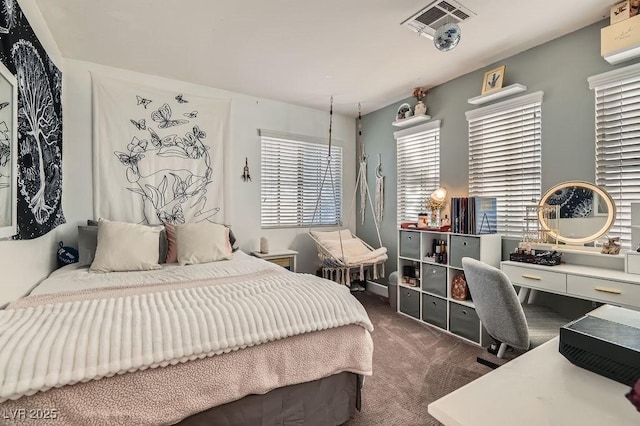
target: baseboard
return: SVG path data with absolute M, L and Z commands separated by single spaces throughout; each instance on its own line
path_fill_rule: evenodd
M 385 297 L 389 297 L 388 294 L 388 287 L 384 285 L 379 284 L 375 282 L 367 280 L 366 290 L 372 293 Z

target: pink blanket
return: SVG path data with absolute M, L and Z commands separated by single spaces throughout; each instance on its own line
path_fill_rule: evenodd
M 209 408 L 239 399 L 250 394 L 262 394 L 276 388 L 315 380 L 345 371 L 371 376 L 373 346 L 369 331 L 361 325 L 351 324 L 300 334 L 226 353 L 158 368 L 151 368 L 52 389 L 0 404 L 0 424 L 15 424 L 29 420 L 37 420 L 37 425 L 142 425 L 173 424 L 186 417 Z M 35 306 L 68 302 L 77 302 L 98 297 L 126 297 L 167 288 L 167 284 L 148 284 L 132 286 L 28 297 L 12 305 L 9 309 L 22 309 Z M 262 271 L 244 276 L 247 281 L 229 288 L 234 290 L 254 279 L 280 280 L 282 273 L 280 269 L 272 271 Z M 171 290 L 185 289 L 204 284 L 212 285 L 212 280 L 203 280 L 169 284 Z M 219 291 L 239 277 L 214 279 L 216 287 Z M 290 274 L 304 281 L 312 279 L 298 274 Z M 268 284 L 263 284 L 259 291 L 266 291 Z
M 253 394 L 263 394 L 275 388 L 314 380 L 344 371 L 348 371 L 364 375 L 371 375 L 373 345 L 369 332 L 360 326 L 350 325 L 288 338 L 217 356 L 161 368 L 150 369 L 54 389 L 0 404 L 0 424 L 19 424 L 30 418 L 38 425 L 146 425 L 173 424 L 192 414 Z M 14 412 L 18 420 L 13 421 L 8 418 Z M 54 419 L 41 419 L 47 414 Z

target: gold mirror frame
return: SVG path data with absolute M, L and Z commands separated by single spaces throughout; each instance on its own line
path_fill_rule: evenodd
M 616 216 L 616 210 L 614 201 L 606 191 L 591 183 L 583 181 L 567 181 L 556 185 L 549 189 L 542 197 L 538 206 L 544 206 L 546 201 L 552 194 L 561 189 L 577 186 L 586 188 L 591 190 L 600 196 L 607 206 L 608 216 L 606 221 L 603 227 L 590 236 L 579 238 L 571 238 L 560 235 L 552 230 L 544 220 L 541 210 L 538 213 L 538 220 L 542 228 L 552 238 L 568 244 L 583 244 L 591 242 L 605 235 L 613 224 Z

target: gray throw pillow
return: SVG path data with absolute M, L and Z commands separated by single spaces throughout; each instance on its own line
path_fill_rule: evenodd
M 235 246 L 237 240 L 230 227 L 231 226 L 227 226 L 229 229 L 229 238 L 231 247 L 234 252 L 239 249 Z
M 78 226 L 78 242 L 79 264 L 81 266 L 89 266 L 93 261 L 97 245 L 97 236 L 98 230 L 97 226 Z
M 218 223 L 226 227 L 229 229 L 229 242 L 233 252 L 234 252 L 239 249 L 235 246 L 237 240 L 232 230 L 230 225 L 219 223 Z M 217 223 L 216 221 L 211 223 Z
M 159 258 L 158 263 L 162 264 L 167 262 L 166 261 L 168 246 L 168 241 L 165 228 L 159 233 Z M 93 260 L 93 256 L 95 255 L 95 250 L 97 246 L 97 229 L 98 221 L 92 220 L 87 220 L 87 227 L 83 228 L 95 228 L 95 243 L 92 248 L 91 261 L 87 264 L 91 264 Z M 80 256 L 80 264 L 83 265 L 82 260 L 82 256 Z M 79 235 L 79 253 L 80 251 L 80 233 Z M 148 225 L 151 226 L 162 226 L 160 225 Z M 79 225 L 79 232 L 81 227 Z

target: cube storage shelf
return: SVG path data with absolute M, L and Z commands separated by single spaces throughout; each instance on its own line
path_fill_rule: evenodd
M 471 257 L 499 268 L 501 257 L 501 236 L 497 234 L 474 235 L 424 230 L 400 229 L 398 233 L 398 272 L 399 276 L 398 293 L 398 312 L 409 317 L 481 346 L 486 346 L 491 342 L 477 315 L 472 300 L 459 301 L 451 297 L 451 284 L 455 276 L 463 272 L 461 260 L 464 257 Z M 447 242 L 448 262 L 444 264 L 434 262 L 433 258 L 426 257 L 432 250 L 434 240 Z M 416 287 L 405 285 L 403 275 L 405 266 L 410 267 L 412 271 L 419 270 L 419 276 Z M 415 274 L 410 278 L 415 278 Z

